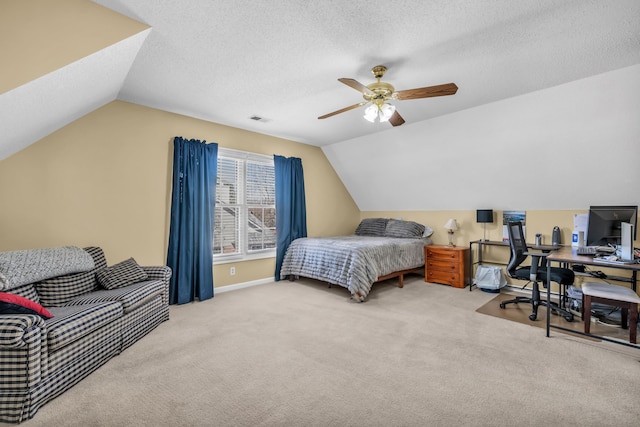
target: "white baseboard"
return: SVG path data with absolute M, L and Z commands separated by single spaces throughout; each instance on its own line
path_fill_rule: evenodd
M 214 287 L 214 292 L 217 293 L 227 292 L 258 285 L 266 284 L 275 282 L 273 278 L 263 278 L 265 279 L 260 279 L 252 281 L 246 282 L 230 285 L 218 287 Z

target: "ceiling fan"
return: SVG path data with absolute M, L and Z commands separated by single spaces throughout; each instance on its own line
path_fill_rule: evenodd
M 406 122 L 399 114 L 394 105 L 386 102 L 390 100 L 406 100 L 442 96 L 453 95 L 457 92 L 458 88 L 456 84 L 452 83 L 400 91 L 396 92 L 392 85 L 381 80 L 387 70 L 385 66 L 379 65 L 372 68 L 372 72 L 377 81 L 366 86 L 355 80 L 350 78 L 339 78 L 338 81 L 361 92 L 365 101 L 361 102 L 321 116 L 317 119 L 323 119 L 372 103 L 365 111 L 364 118 L 372 122 L 377 120 L 382 122 L 387 121 L 394 126 L 399 126 Z

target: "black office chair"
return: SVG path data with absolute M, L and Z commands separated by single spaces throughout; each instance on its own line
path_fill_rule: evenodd
M 572 321 L 574 317 L 572 313 L 560 307 L 555 303 L 551 301 L 541 300 L 540 295 L 539 282 L 542 282 L 545 288 L 547 285 L 547 273 L 546 262 L 541 262 L 541 260 L 546 260 L 547 253 L 541 252 L 529 252 L 525 240 L 521 221 L 508 222 L 509 245 L 510 243 L 511 254 L 507 269 L 507 273 L 511 278 L 529 281 L 522 288 L 526 287 L 531 281 L 533 285 L 531 297 L 518 297 L 500 303 L 500 308 L 504 309 L 507 304 L 516 303 L 530 303 L 532 306 L 532 313 L 528 318 L 534 322 L 537 318 L 538 307 L 542 305 L 564 316 L 567 321 Z M 568 286 L 573 284 L 575 276 L 573 271 L 569 269 L 556 267 L 551 268 L 550 280 L 564 286 Z M 519 267 L 527 258 L 529 255 L 532 259 L 531 266 Z

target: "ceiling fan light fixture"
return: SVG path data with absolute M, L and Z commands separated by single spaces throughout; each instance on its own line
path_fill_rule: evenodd
M 372 123 L 375 123 L 376 119 L 378 116 L 378 109 L 377 105 L 373 104 L 372 104 L 364 110 L 364 118 L 368 121 Z
M 379 122 L 387 122 L 393 115 L 396 109 L 394 105 L 388 103 L 384 103 L 380 105 L 376 104 L 372 104 L 364 110 L 364 118 L 368 121 L 372 123 Z
M 388 103 L 384 103 L 380 108 L 380 112 L 379 114 L 380 118 L 380 122 L 386 122 L 391 118 L 394 113 L 396 109 L 394 105 Z

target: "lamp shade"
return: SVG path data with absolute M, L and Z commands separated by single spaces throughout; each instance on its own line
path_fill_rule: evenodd
M 456 220 L 453 218 L 452 218 L 448 220 L 445 225 L 444 228 L 452 231 L 456 231 L 458 229 Z
M 477 212 L 477 223 L 492 223 L 494 219 L 493 218 L 493 210 L 489 209 L 478 209 Z

